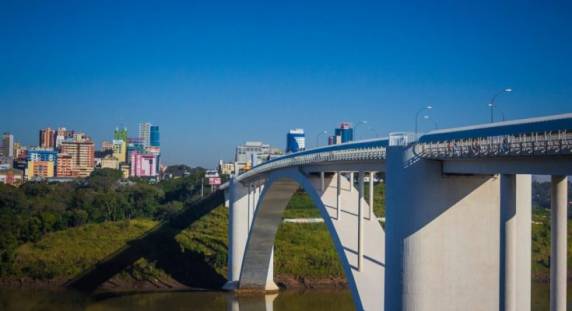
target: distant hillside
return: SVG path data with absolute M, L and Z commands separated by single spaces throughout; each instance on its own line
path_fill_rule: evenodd
M 532 182 L 532 193 L 533 207 L 538 208 L 542 208 L 549 209 L 551 200 L 551 185 L 550 181 L 541 181 L 537 180 Z M 568 187 L 568 201 L 572 203 L 572 182 L 569 182 Z

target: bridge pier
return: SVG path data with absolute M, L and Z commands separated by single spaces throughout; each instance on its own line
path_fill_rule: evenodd
M 336 219 L 339 220 L 340 220 L 341 214 L 341 199 L 342 201 L 341 194 L 341 181 L 342 175 L 341 177 L 341 172 L 338 171 L 336 174 Z
M 349 171 L 351 172 L 349 172 L 350 186 L 350 190 L 348 191 L 353 192 L 354 184 L 354 172 Z
M 470 306 L 479 306 L 479 310 L 494 310 L 499 308 L 499 219 L 499 179 L 491 175 L 471 176 L 456 176 L 442 175 L 441 162 L 423 159 L 417 156 L 411 148 L 391 145 L 387 149 L 386 170 L 386 243 L 385 310 L 463 310 Z
M 254 194 L 251 195 L 251 189 L 250 185 L 245 186 L 235 180 L 235 178 L 231 178 L 229 186 L 229 210 L 228 263 L 227 282 L 222 288 L 226 290 L 234 290 L 238 288 L 238 283 L 240 278 L 241 270 L 250 224 L 250 200 L 252 195 L 254 201 Z
M 370 172 L 369 175 L 369 207 L 368 220 L 371 220 L 373 216 L 374 193 L 374 180 L 375 172 Z
M 551 311 L 562 311 L 566 310 L 567 280 L 567 212 L 568 182 L 566 176 L 552 176 L 551 183 L 551 241 L 550 282 L 550 307 Z
M 500 282 L 499 309 L 507 311 L 530 310 L 531 274 L 531 175 L 502 174 L 500 184 L 500 215 L 501 219 L 500 224 Z
M 364 220 L 363 210 L 364 196 L 364 172 L 360 171 L 358 174 L 358 186 L 359 184 L 358 193 L 358 236 L 357 234 L 358 240 L 358 253 L 357 270 L 362 272 L 363 266 L 363 260 L 364 252 L 363 254 L 364 242 L 363 224 Z

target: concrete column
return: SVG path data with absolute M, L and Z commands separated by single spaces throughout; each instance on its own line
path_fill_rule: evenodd
M 363 231 L 363 212 L 364 190 L 364 172 L 360 171 L 358 177 L 359 186 L 358 205 L 358 262 L 357 267 L 358 265 L 358 271 L 361 271 L 363 266 L 363 238 L 364 240 Z
M 249 229 L 248 208 L 249 203 L 248 198 L 249 187 L 243 186 L 233 178 L 231 178 L 229 188 L 229 218 L 228 265 L 228 281 L 223 288 L 227 290 L 235 290 L 240 277 L 242 263 Z
M 248 222 L 248 229 L 250 229 L 251 207 L 251 186 L 249 183 L 248 187 L 247 198 Z
M 325 189 L 325 172 L 320 172 L 321 192 L 323 193 Z
M 516 255 L 517 261 L 516 310 L 531 311 L 531 267 L 532 239 L 532 175 L 519 175 L 516 175 L 516 195 L 517 235 L 517 251 Z
M 562 311 L 566 310 L 567 280 L 567 192 L 567 176 L 552 176 L 551 185 L 552 185 L 551 206 L 551 247 L 550 278 L 551 282 L 550 287 L 550 307 L 551 311 Z
M 389 146 L 387 150 L 386 167 L 386 231 L 385 294 L 385 310 L 463 310 L 468 309 L 499 310 L 499 250 L 500 204 L 499 179 L 489 175 L 444 175 L 440 161 L 426 160 L 418 157 L 412 147 Z
M 516 208 L 516 176 L 503 174 L 501 177 L 501 195 L 500 200 L 501 217 L 500 226 L 501 224 L 500 238 L 501 250 L 500 248 L 501 259 L 500 278 L 501 282 L 500 287 L 501 292 L 500 299 L 500 310 L 509 311 L 516 311 L 517 261 L 517 231 Z
M 369 214 L 368 212 L 369 217 L 368 220 L 371 220 L 372 218 L 373 213 L 374 195 L 374 177 L 375 173 L 370 171 L 369 176 Z
M 354 174 L 353 172 L 349 172 L 350 180 L 350 192 L 353 192 L 354 184 Z
M 258 189 L 258 188 L 255 183 L 254 185 L 254 189 L 252 190 L 254 194 L 254 201 L 252 201 L 253 205 L 253 209 L 256 214 L 256 208 L 258 204 L 258 194 L 259 196 Z
M 337 172 L 336 175 L 337 179 L 336 194 L 336 216 L 337 220 L 340 220 L 341 214 L 341 172 Z

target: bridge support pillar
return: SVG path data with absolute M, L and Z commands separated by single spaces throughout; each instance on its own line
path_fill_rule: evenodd
M 364 193 L 364 172 L 360 171 L 358 174 L 358 182 L 359 186 L 358 191 L 359 191 L 358 200 L 358 251 L 357 271 L 362 271 L 363 267 L 363 259 L 364 253 L 363 255 L 364 242 L 363 225 L 364 217 L 363 213 Z
M 552 176 L 551 185 L 551 241 L 550 284 L 550 307 L 551 311 L 562 311 L 566 310 L 567 280 L 567 200 L 568 184 L 566 176 Z
M 240 277 L 242 264 L 249 228 L 249 212 L 250 198 L 249 194 L 250 190 L 250 186 L 244 186 L 231 178 L 229 188 L 229 208 L 228 263 L 227 282 L 222 288 L 226 290 L 233 290 L 237 289 L 238 283 Z
M 373 211 L 374 197 L 374 180 L 375 172 L 370 172 L 369 175 L 369 207 L 368 220 L 371 220 L 374 215 Z
M 350 186 L 350 192 L 353 192 L 354 186 L 354 172 L 349 172 Z
M 336 174 L 336 216 L 337 220 L 340 220 L 341 214 L 341 199 L 342 201 L 341 194 L 341 172 L 338 171 Z
M 323 193 L 325 190 L 325 172 L 320 172 L 320 182 L 321 192 Z
M 499 179 L 490 175 L 471 176 L 443 175 L 440 161 L 426 160 L 417 156 L 412 148 L 400 146 L 389 146 L 387 150 L 386 171 L 386 227 L 385 310 L 463 310 L 470 306 L 478 306 L 482 310 L 494 310 L 499 308 L 499 231 L 490 228 L 500 228 L 499 204 Z
M 500 265 L 500 302 L 499 306 L 501 310 L 509 311 L 524 310 L 530 310 L 531 296 L 531 193 L 531 175 L 512 175 L 501 174 L 500 195 L 501 204 L 500 209 Z

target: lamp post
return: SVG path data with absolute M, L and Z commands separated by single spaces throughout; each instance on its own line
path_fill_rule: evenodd
M 368 122 L 364 120 L 357 123 L 357 124 L 354 128 L 354 134 L 357 141 L 358 138 L 357 133 L 357 129 L 358 129 L 360 125 L 366 125 L 367 123 Z
M 498 92 L 492 97 L 490 102 L 488 105 L 490 108 L 490 122 L 493 123 L 494 121 L 494 115 L 495 101 L 498 96 L 504 93 L 508 93 L 512 92 L 512 89 L 510 88 L 506 88 L 503 90 Z
M 417 140 L 418 132 L 418 126 L 419 116 L 422 112 L 430 110 L 433 108 L 431 105 L 428 105 L 418 110 L 416 114 L 415 121 L 415 135 Z M 426 118 L 429 118 L 427 115 Z
M 327 132 L 328 131 L 325 130 L 321 131 L 318 135 L 317 133 L 316 140 L 316 147 L 319 147 L 319 140 L 322 134 L 323 135 L 327 134 Z

